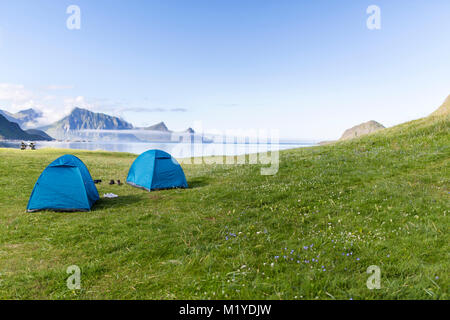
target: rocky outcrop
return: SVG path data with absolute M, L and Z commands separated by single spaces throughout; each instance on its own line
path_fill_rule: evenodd
M 358 125 L 346 130 L 343 134 L 339 140 L 347 140 L 359 137 L 368 134 L 372 133 L 381 129 L 384 129 L 385 127 L 379 123 L 373 120 L 366 122 Z

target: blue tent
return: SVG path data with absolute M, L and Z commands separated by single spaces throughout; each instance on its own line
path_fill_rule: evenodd
M 183 170 L 177 161 L 169 154 L 160 150 L 150 150 L 141 154 L 133 163 L 129 171 L 127 179 L 127 183 L 132 186 L 144 189 L 148 191 L 160 189 L 177 188 L 187 188 L 188 186 Z
M 52 162 L 42 173 L 38 179 L 31 194 L 27 208 L 28 213 L 41 210 L 70 211 L 89 211 L 94 203 L 100 198 L 97 189 L 87 168 L 81 160 L 72 155 L 64 155 Z

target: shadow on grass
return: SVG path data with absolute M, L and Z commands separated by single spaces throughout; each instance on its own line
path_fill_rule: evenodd
M 125 196 L 120 196 L 116 198 L 104 198 L 102 197 L 96 202 L 91 211 L 95 211 L 107 209 L 114 209 L 123 207 L 135 204 L 143 200 L 143 197 L 138 195 L 123 195 Z
M 208 185 L 209 178 L 205 177 L 196 177 L 198 178 L 190 179 L 188 182 L 188 188 L 192 189 L 202 187 Z

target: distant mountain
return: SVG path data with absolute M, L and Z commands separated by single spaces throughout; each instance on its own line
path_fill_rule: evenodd
M 16 121 L 17 119 L 13 116 L 15 115 L 5 110 L 0 110 L 0 115 L 4 117 L 6 119 L 11 122 L 13 122 L 17 123 Z
M 168 128 L 164 122 L 160 122 L 156 124 L 151 126 L 138 128 L 139 129 L 150 131 L 156 131 L 166 133 L 170 133 L 175 131 L 173 131 L 168 129 Z M 184 133 L 195 134 L 195 131 L 190 127 L 184 131 L 178 132 L 179 133 Z
M 24 128 L 28 128 L 37 125 L 37 119 L 42 117 L 43 116 L 42 112 L 34 110 L 35 109 L 26 109 L 13 114 L 9 112 L 4 110 L 0 110 L 0 115 L 4 116 L 8 121 L 16 123 L 20 126 Z
M 96 113 L 85 109 L 75 108 L 69 115 L 51 125 L 40 128 L 44 131 L 49 132 L 49 130 L 59 130 L 67 132 L 73 130 L 119 130 L 132 129 L 133 125 L 120 118 L 100 113 Z
M 154 125 L 147 127 L 141 129 L 152 131 L 169 132 L 171 132 L 167 127 L 164 122 L 161 122 Z
M 450 95 L 449 95 L 442 105 L 441 107 L 440 107 L 430 115 L 434 116 L 446 115 L 450 114 Z
M 133 125 L 120 118 L 100 113 L 96 113 L 85 109 L 75 108 L 69 115 L 58 121 L 50 125 L 38 128 L 53 137 L 60 140 L 70 139 L 79 139 L 78 131 L 83 130 L 124 130 L 133 128 Z
M 140 129 L 134 133 L 141 141 L 150 142 L 173 142 L 190 141 L 195 132 L 192 128 L 188 128 L 187 130 L 183 131 L 178 131 L 180 132 L 169 130 L 164 121 L 151 126 L 137 128 L 135 129 Z
M 27 132 L 22 130 L 18 124 L 14 122 L 9 121 L 2 115 L 0 115 L 0 139 L 11 140 L 39 141 L 49 140 L 40 135 Z
M 42 138 L 42 140 L 50 141 L 55 140 L 43 131 L 36 129 L 29 129 L 24 131 L 27 133 L 33 135 L 41 136 Z
M 35 109 L 29 108 L 31 109 L 22 110 L 15 114 L 16 117 L 24 122 L 30 122 L 34 121 L 38 118 L 42 117 L 43 116 L 42 112 L 34 110 Z
M 347 140 L 362 136 L 379 130 L 385 128 L 384 126 L 377 122 L 373 120 L 358 125 L 346 130 L 343 134 L 341 138 L 338 140 Z

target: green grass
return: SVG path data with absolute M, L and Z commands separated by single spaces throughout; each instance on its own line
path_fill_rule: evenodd
M 191 189 L 149 192 L 128 186 L 107 185 L 110 179 L 125 179 L 135 155 L 120 153 L 54 150 L 23 151 L 0 148 L 0 298 L 17 299 L 334 299 L 448 299 L 449 270 L 449 197 L 450 121 L 446 117 L 421 119 L 355 140 L 337 144 L 280 152 L 280 170 L 276 176 L 261 176 L 259 165 L 183 165 Z M 98 187 L 100 195 L 112 191 L 120 196 L 115 199 L 101 199 L 89 213 L 25 212 L 28 198 L 40 173 L 53 160 L 68 151 L 85 161 L 94 179 L 104 180 Z M 70 291 L 66 286 L 66 267 L 76 264 L 82 269 L 81 290 Z M 374 264 L 381 268 L 381 290 L 368 290 L 366 268 Z

